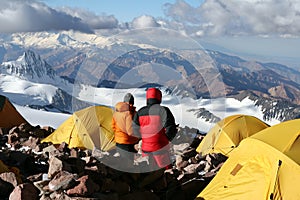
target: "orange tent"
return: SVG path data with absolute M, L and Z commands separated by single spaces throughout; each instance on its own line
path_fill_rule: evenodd
M 23 123 L 28 123 L 23 117 L 16 109 L 13 105 L 9 100 L 9 99 L 4 96 L 0 95 L 0 128 L 11 128 L 15 126 L 18 126 Z

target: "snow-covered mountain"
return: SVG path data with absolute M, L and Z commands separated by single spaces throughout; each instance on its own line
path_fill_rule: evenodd
M 127 89 L 105 88 L 99 88 L 89 85 L 82 85 L 67 83 L 67 85 L 72 87 L 72 93 L 68 93 L 59 87 L 60 84 L 53 83 L 51 76 L 58 78 L 53 72 L 49 78 L 45 70 L 40 70 L 44 72 L 38 77 L 37 74 L 31 75 L 34 70 L 29 68 L 37 68 L 35 65 L 46 67 L 51 67 L 48 65 L 40 65 L 41 61 L 34 63 L 31 59 L 27 59 L 31 65 L 25 62 L 19 62 L 23 59 L 18 59 L 15 61 L 11 61 L 9 65 L 14 66 L 25 66 L 29 69 L 16 73 L 8 73 L 10 68 L 6 68 L 5 73 L 0 74 L 0 94 L 7 96 L 25 116 L 31 124 L 39 125 L 47 125 L 47 120 L 37 117 L 32 113 L 39 113 L 45 115 L 45 112 L 38 112 L 31 110 L 30 113 L 30 108 L 40 109 L 48 111 L 53 111 L 58 113 L 65 112 L 71 113 L 84 107 L 94 104 L 98 104 L 110 106 L 115 105 L 118 101 L 122 101 L 124 95 L 128 92 L 134 93 L 136 107 L 139 108 L 145 105 L 145 88 L 131 88 Z M 187 126 L 197 128 L 202 131 L 208 131 L 215 122 L 227 116 L 235 114 L 243 114 L 254 115 L 270 124 L 278 123 L 279 121 L 273 118 L 265 119 L 260 106 L 255 106 L 255 102 L 247 98 L 245 98 L 240 101 L 233 98 L 228 98 L 204 99 L 206 98 L 195 99 L 189 96 L 183 97 L 182 93 L 176 94 L 170 91 L 170 88 L 162 87 L 163 95 L 163 105 L 170 107 L 175 116 L 176 122 L 182 126 Z M 66 115 L 62 115 L 62 119 L 66 119 Z M 44 77 L 46 78 L 43 80 L 39 78 Z M 26 72 L 30 72 L 30 77 Z M 49 116 L 54 114 L 49 112 Z M 54 124 L 49 121 L 49 125 Z M 39 80 L 44 83 L 38 83 Z M 31 79 L 32 76 L 37 78 Z M 17 70 L 11 70 L 14 72 Z M 26 106 L 26 108 L 21 107 Z
M 178 124 L 182 127 L 190 127 L 198 129 L 201 131 L 206 132 L 214 125 L 216 118 L 223 118 L 230 115 L 239 114 L 253 115 L 271 125 L 279 123 L 279 120 L 272 119 L 268 120 L 264 120 L 262 111 L 260 106 L 255 106 L 252 100 L 248 99 L 244 99 L 240 101 L 233 98 L 219 99 L 201 99 L 195 100 L 191 98 L 185 98 L 181 99 L 180 97 L 168 94 L 166 90 L 162 88 L 163 94 L 163 98 L 162 105 L 168 106 L 174 115 L 177 124 Z M 98 102 L 100 104 L 110 106 L 123 99 L 123 97 L 128 91 L 135 95 L 135 104 L 138 109 L 145 105 L 145 91 L 143 88 L 135 89 L 122 89 L 100 88 L 96 88 L 89 86 L 82 90 L 78 97 L 82 100 Z M 51 126 L 56 128 L 64 121 L 71 115 L 66 114 L 41 111 L 15 104 L 18 110 L 32 125 Z M 27 98 L 25 95 L 21 98 Z
M 57 74 L 50 65 L 37 54 L 27 49 L 17 60 L 4 62 L 0 65 L 0 91 L 19 105 L 24 105 L 35 108 L 49 110 L 59 112 L 72 112 L 87 105 L 87 104 L 77 99 L 72 95 L 73 85 L 66 80 L 57 75 Z
M 173 108 L 182 124 L 194 127 L 207 127 L 221 118 L 233 114 L 252 114 L 264 120 L 268 123 L 273 123 L 298 117 L 299 105 L 299 93 L 300 73 L 285 66 L 274 63 L 262 63 L 254 61 L 247 61 L 235 56 L 231 56 L 218 52 L 194 48 L 193 45 L 176 44 L 179 38 L 170 35 L 167 45 L 161 45 L 166 41 L 160 40 L 159 35 L 155 35 L 155 41 L 137 34 L 128 38 L 129 33 L 119 37 L 108 37 L 98 34 L 86 34 L 70 31 L 58 32 L 21 33 L 9 35 L 1 35 L 0 54 L 0 94 L 7 96 L 15 103 L 19 105 L 27 105 L 34 108 L 70 113 L 91 104 L 102 104 L 110 106 L 122 99 L 122 94 L 129 90 L 135 94 L 138 102 L 137 107 L 144 105 L 144 99 L 145 87 L 152 85 L 160 86 L 164 92 L 164 104 Z M 135 38 L 143 38 L 141 43 Z M 183 42 L 185 38 L 179 41 Z
M 67 88 L 68 82 L 64 79 L 57 75 L 57 74 L 51 66 L 37 54 L 30 50 L 26 50 L 20 57 L 15 60 L 4 62 L 0 65 L 0 73 L 3 75 L 9 75 L 20 78 L 20 79 L 25 80 L 36 83 L 42 83 L 54 85 L 58 86 L 62 88 Z

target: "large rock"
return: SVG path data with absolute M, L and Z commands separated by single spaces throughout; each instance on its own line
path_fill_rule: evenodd
M 7 199 L 12 191 L 14 190 L 14 186 L 10 183 L 1 179 L 0 180 L 0 199 Z
M 39 192 L 38 190 L 33 184 L 29 183 L 23 183 L 25 184 L 21 184 L 14 188 L 14 189 L 10 195 L 9 198 L 9 200 L 38 200 L 39 198 Z
M 12 172 L 5 172 L 0 174 L 0 179 L 2 179 L 2 180 L 10 183 L 14 186 L 12 187 L 16 187 L 18 185 L 18 181 L 16 175 Z
M 51 156 L 49 159 L 49 163 L 48 176 L 50 179 L 54 177 L 55 175 L 64 170 L 64 168 L 63 161 L 60 159 L 54 156 Z
M 78 185 L 71 189 L 67 190 L 67 194 L 73 196 L 71 195 L 80 196 L 88 196 L 100 190 L 99 184 L 98 186 L 90 177 L 86 175 L 87 176 L 83 176 L 76 180 L 80 183 Z
M 50 190 L 53 191 L 55 191 L 61 189 L 68 189 L 75 185 L 75 180 L 77 177 L 77 175 L 75 174 L 70 173 L 66 171 L 62 171 L 55 175 L 55 176 L 49 183 L 48 185 Z

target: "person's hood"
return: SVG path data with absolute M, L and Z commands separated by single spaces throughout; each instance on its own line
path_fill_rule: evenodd
M 122 112 L 129 111 L 129 109 L 130 105 L 128 103 L 122 102 L 120 102 L 116 104 L 115 109 L 117 112 Z
M 149 88 L 146 93 L 147 106 L 148 105 L 156 104 L 160 104 L 162 99 L 162 94 L 160 90 L 156 88 Z

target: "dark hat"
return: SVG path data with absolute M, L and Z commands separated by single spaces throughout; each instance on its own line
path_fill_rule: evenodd
M 131 93 L 127 93 L 124 97 L 124 102 L 128 102 L 128 103 L 133 105 L 134 103 L 134 98 L 132 94 Z

